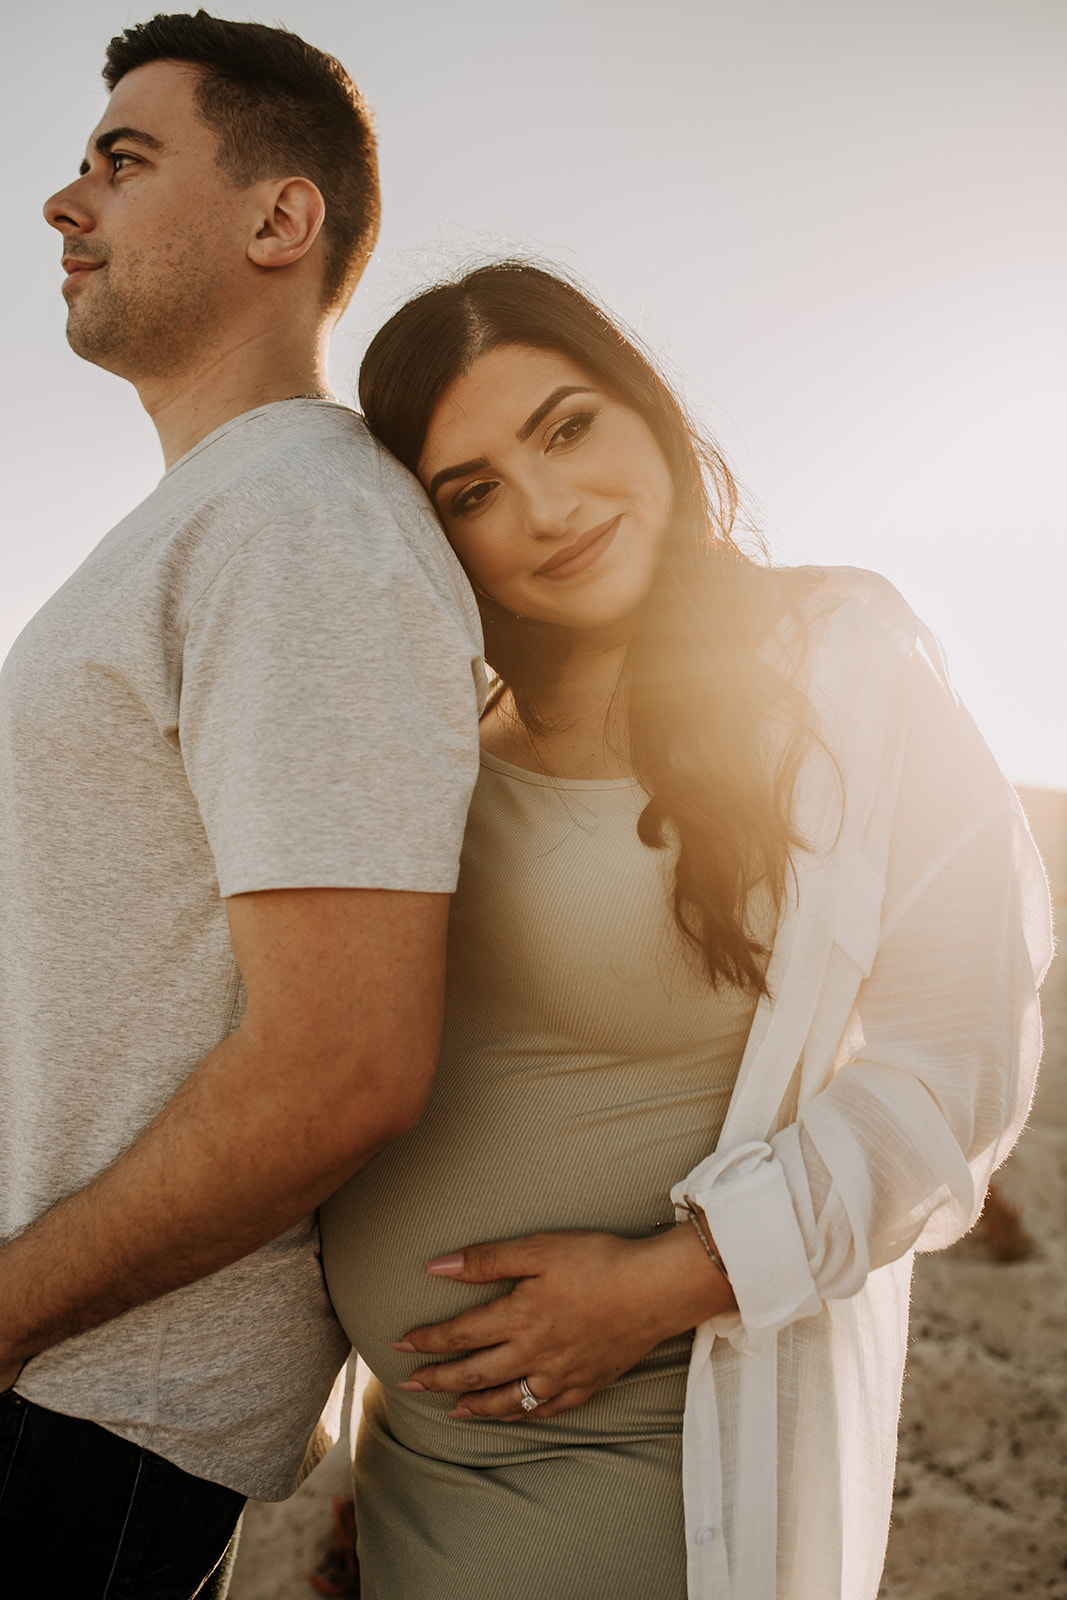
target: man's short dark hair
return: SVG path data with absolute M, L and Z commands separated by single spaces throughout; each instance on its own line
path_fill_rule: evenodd
M 325 295 L 328 305 L 346 302 L 376 242 L 381 209 L 372 116 L 342 65 L 285 29 L 218 19 L 201 10 L 194 14 L 159 15 L 114 37 L 107 48 L 103 78 L 110 92 L 130 70 L 159 60 L 187 64 L 201 71 L 195 99 L 200 116 L 219 138 L 218 165 L 234 183 L 244 188 L 265 178 L 287 175 L 309 178 L 322 191 L 326 209 L 323 235 L 326 248 Z

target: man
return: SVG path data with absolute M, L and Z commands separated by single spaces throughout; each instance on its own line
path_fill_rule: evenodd
M 47 202 L 46 219 L 62 234 L 69 341 L 78 354 L 133 381 L 160 434 L 167 472 L 152 495 L 109 534 L 21 636 L 0 675 L 0 1105 L 0 1587 L 45 1594 L 192 1596 L 227 1551 L 244 1496 L 286 1496 L 346 1348 L 325 1296 L 313 1218 L 315 1206 L 421 1112 L 433 1077 L 441 1015 L 446 914 L 477 757 L 478 639 L 474 604 L 416 486 L 327 394 L 326 341 L 374 245 L 378 206 L 373 134 L 358 94 L 340 66 L 286 32 L 199 14 L 158 18 L 111 41 L 104 77 L 112 95 L 74 183 Z

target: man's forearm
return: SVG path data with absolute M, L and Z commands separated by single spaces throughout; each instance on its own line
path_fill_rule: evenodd
M 133 1146 L 87 1187 L 61 1202 L 0 1251 L 0 1387 L 10 1383 L 23 1361 L 56 1343 L 221 1268 L 279 1234 L 313 1208 L 400 1130 L 403 1124 L 384 1115 L 375 1071 L 358 1078 L 323 1071 L 322 1064 L 267 1056 L 238 1031 L 212 1052 Z
M 227 900 L 231 938 L 248 996 L 241 1026 L 202 1061 L 149 1127 L 113 1165 L 0 1249 L 0 1388 L 9 1386 L 23 1362 L 42 1350 L 227 1265 L 276 1236 L 320 1203 L 377 1151 L 418 1119 L 431 1087 L 441 1032 L 448 898 L 445 894 L 346 889 L 268 890 Z

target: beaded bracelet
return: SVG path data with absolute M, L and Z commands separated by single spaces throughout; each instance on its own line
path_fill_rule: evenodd
M 728 1284 L 731 1280 L 721 1257 L 705 1231 L 698 1213 L 693 1207 L 687 1206 L 686 1211 L 689 1220 L 693 1225 L 708 1256 Z

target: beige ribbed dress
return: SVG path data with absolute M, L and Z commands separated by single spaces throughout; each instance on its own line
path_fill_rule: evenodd
M 498 1295 L 506 1285 L 472 1287 L 425 1275 L 425 1260 L 473 1242 L 549 1229 L 594 1228 L 640 1237 L 673 1217 L 668 1188 L 715 1147 L 756 1003 L 733 989 L 712 990 L 675 930 L 668 897 L 671 860 L 639 843 L 635 826 L 646 797 L 634 779 L 581 781 L 542 777 L 483 754 L 450 924 L 447 1017 L 439 1072 L 429 1108 L 417 1128 L 376 1157 L 322 1211 L 323 1245 L 328 1284 L 341 1321 L 376 1378 L 367 1394 L 357 1456 L 356 1490 L 364 1600 L 685 1600 L 686 1582 L 681 1479 L 681 1430 L 690 1336 L 672 1338 L 583 1406 L 544 1422 L 452 1421 L 447 1396 L 401 1394 L 395 1387 L 421 1361 L 388 1348 L 405 1331 Z

